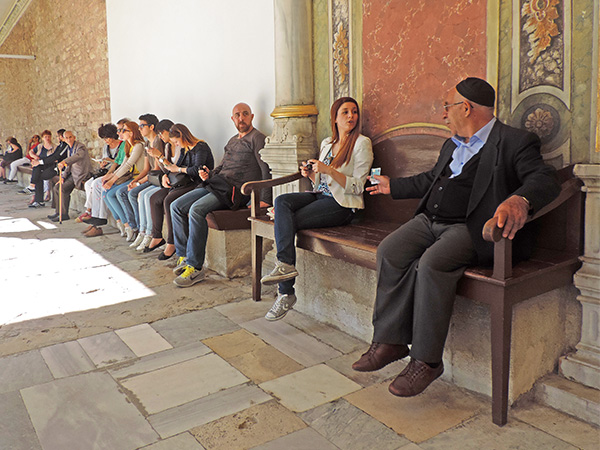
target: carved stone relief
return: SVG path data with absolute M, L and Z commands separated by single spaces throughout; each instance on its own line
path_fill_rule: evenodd
M 349 0 L 330 0 L 330 71 L 331 87 L 330 92 L 332 101 L 340 97 L 349 95 L 350 87 L 350 14 Z

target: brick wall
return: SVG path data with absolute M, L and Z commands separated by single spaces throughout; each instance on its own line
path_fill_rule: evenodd
M 0 81 L 6 84 L 0 86 L 0 137 L 4 143 L 7 136 L 16 136 L 21 144 L 27 143 L 33 134 L 39 134 L 45 129 L 51 129 L 56 144 L 55 132 L 60 128 L 72 129 L 79 140 L 85 143 L 95 154 L 99 153 L 102 143 L 96 135 L 99 124 L 110 120 L 110 105 L 107 48 L 106 6 L 104 0 L 33 0 L 7 39 L 0 47 L 0 54 L 35 54 L 36 60 L 22 60 L 0 59 Z

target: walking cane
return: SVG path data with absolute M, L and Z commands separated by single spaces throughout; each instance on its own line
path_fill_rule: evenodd
M 62 166 L 59 165 L 59 224 L 62 224 L 62 187 L 63 183 L 62 172 Z

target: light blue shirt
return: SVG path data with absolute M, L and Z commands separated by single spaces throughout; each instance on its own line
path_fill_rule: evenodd
M 485 144 L 497 119 L 494 117 L 471 137 L 467 143 L 460 137 L 456 135 L 451 138 L 453 142 L 457 145 L 453 153 L 453 159 L 449 166 L 452 172 L 451 178 L 457 177 L 461 173 L 464 166 L 470 159 L 478 153 Z

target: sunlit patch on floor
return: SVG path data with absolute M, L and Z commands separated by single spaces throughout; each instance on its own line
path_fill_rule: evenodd
M 0 237 L 0 285 L 2 289 L 2 308 L 0 308 L 0 325 L 74 311 L 91 309 L 154 295 L 153 291 L 109 262 L 77 240 L 71 239 L 49 239 L 43 240 Z
M 11 233 L 20 232 L 35 231 L 41 229 L 38 227 L 28 219 L 24 218 L 5 218 L 0 221 L 0 233 Z
M 40 227 L 41 226 L 46 229 L 56 229 L 57 227 L 53 224 L 46 222 L 42 221 L 38 221 L 37 223 Z

